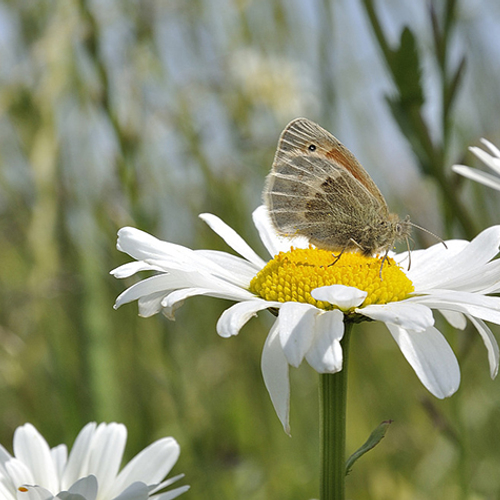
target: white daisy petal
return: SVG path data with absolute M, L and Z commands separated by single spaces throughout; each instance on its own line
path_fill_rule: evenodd
M 50 491 L 42 487 L 38 486 L 31 485 L 25 484 L 27 485 L 22 485 L 21 489 L 17 491 L 17 500 L 54 500 L 54 495 Z M 75 499 L 70 497 L 69 500 L 81 500 L 81 498 Z
M 144 271 L 163 271 L 159 268 L 157 266 L 153 266 L 148 263 L 144 261 L 134 261 L 122 265 L 109 272 L 117 279 L 122 279 L 130 277 L 139 272 Z
M 218 321 L 216 329 L 218 334 L 223 337 L 228 337 L 237 335 L 241 329 L 252 317 L 256 316 L 259 311 L 273 307 L 273 303 L 265 300 L 257 298 L 251 301 L 239 302 L 224 311 Z M 275 303 L 274 307 L 279 307 L 282 303 Z
M 186 289 L 177 290 L 170 292 L 167 296 L 162 299 L 160 303 L 161 307 L 167 309 L 171 311 L 175 309 L 176 305 L 183 303 L 185 299 L 196 296 L 212 296 L 216 297 L 219 295 L 212 290 L 201 288 L 184 288 Z M 218 298 L 226 298 L 224 295 Z
M 169 320 L 175 320 L 175 312 L 183 303 L 186 298 L 197 296 L 207 296 L 224 299 L 233 300 L 249 300 L 254 299 L 253 294 L 242 289 L 235 290 L 232 294 L 228 289 L 228 285 L 223 285 L 223 291 L 217 291 L 212 289 L 196 288 L 187 288 L 166 293 L 164 291 L 138 298 L 139 315 L 143 317 L 149 317 L 161 311 L 162 311 Z
M 154 248 L 161 242 L 156 238 L 143 231 L 139 230 L 135 228 L 126 226 L 120 229 L 117 234 L 117 249 L 139 260 L 144 260 L 151 256 L 151 252 L 149 251 L 141 254 L 141 247 L 150 248 Z
M 315 323 L 315 332 L 316 336 L 312 346 L 307 353 L 306 358 L 309 364 L 319 373 L 336 373 L 342 369 L 343 356 L 340 342 L 344 334 L 344 315 L 339 309 L 318 314 Z
M 50 449 L 46 441 L 34 427 L 29 423 L 16 429 L 14 436 L 14 440 L 13 447 L 15 456 L 32 472 L 35 484 L 40 484 L 52 491 L 59 489 L 59 483 L 55 466 L 51 456 Z
M 175 321 L 175 314 L 177 310 L 178 309 L 183 306 L 184 301 L 176 301 L 172 306 L 168 307 L 164 307 L 161 311 L 164 316 L 171 321 Z
M 158 292 L 149 294 L 138 298 L 138 306 L 139 316 L 146 318 L 150 317 L 158 313 L 162 310 L 162 301 L 165 297 L 166 293 L 169 293 L 163 290 Z M 114 309 L 119 307 L 122 303 L 119 304 L 115 303 Z
M 175 272 L 171 274 L 161 274 L 147 278 L 133 285 L 120 294 L 116 299 L 114 307 L 116 309 L 122 305 L 138 299 L 142 297 L 160 293 L 160 292 L 165 294 L 174 289 L 192 285 L 194 280 L 185 272 Z
M 8 476 L 10 477 L 11 481 L 14 485 L 31 484 L 35 484 L 36 482 L 32 472 L 21 460 L 15 459 L 11 459 L 5 464 L 5 468 Z M 16 490 L 16 487 L 12 488 Z
M 143 450 L 130 461 L 119 474 L 115 481 L 111 492 L 111 496 L 115 495 L 137 481 L 141 481 L 150 484 L 155 484 L 160 482 L 170 471 L 176 462 L 180 454 L 180 447 L 174 438 L 169 437 L 158 440 L 147 447 Z
M 154 500 L 172 500 L 176 498 L 183 493 L 189 490 L 190 488 L 191 487 L 186 485 L 169 491 L 161 494 L 154 497 Z
M 480 141 L 487 146 L 493 154 L 493 155 L 477 147 L 470 147 L 469 150 L 488 166 L 497 175 L 492 175 L 486 172 L 461 165 L 453 165 L 452 170 L 464 176 L 487 186 L 500 191 L 500 178 L 497 176 L 500 175 L 500 158 L 498 148 L 484 138 Z
M 445 283 L 439 286 L 446 286 L 446 289 L 457 291 L 463 291 L 484 294 L 496 293 L 499 289 L 500 285 L 498 277 L 500 276 L 500 260 L 496 260 L 487 263 L 481 267 L 480 273 L 477 269 L 469 270 L 458 276 L 452 277 Z
M 217 234 L 234 250 L 250 262 L 251 262 L 259 269 L 265 266 L 265 263 L 243 239 L 240 235 L 225 223 L 218 217 L 212 214 L 205 213 L 198 216 Z
M 242 286 L 243 277 L 230 271 L 235 264 L 236 256 L 226 256 L 224 265 L 219 265 L 221 258 L 215 259 L 207 258 L 202 250 L 197 252 L 185 247 L 160 240 L 142 231 L 128 227 L 121 229 L 118 233 L 118 249 L 127 253 L 141 262 L 144 270 L 149 269 L 173 274 L 175 271 L 200 273 L 206 277 L 215 276 Z M 125 276 L 134 269 L 120 267 L 111 272 L 119 275 L 120 277 Z M 243 284 L 249 284 L 246 280 Z
M 457 360 L 451 348 L 441 333 L 434 326 L 420 332 L 408 331 L 398 326 L 387 324 L 388 328 L 403 354 L 412 367 L 423 384 L 432 394 L 441 399 L 450 396 L 458 389 L 460 382 L 460 372 Z
M 467 316 L 474 325 L 478 331 L 482 338 L 488 353 L 488 358 L 490 369 L 490 373 L 492 380 L 497 376 L 499 367 L 499 347 L 497 342 L 490 328 L 481 320 L 475 318 L 471 316 Z
M 195 250 L 194 253 L 197 258 L 200 254 L 205 259 L 214 262 L 220 267 L 230 271 L 233 281 L 239 277 L 241 278 L 239 283 L 243 286 L 247 286 L 250 281 L 261 268 L 248 261 L 241 258 L 224 252 L 209 250 Z
M 227 290 L 226 286 L 224 290 L 219 290 L 200 288 L 188 288 L 180 290 L 176 290 L 168 294 L 161 302 L 162 307 L 169 308 L 174 306 L 178 301 L 183 301 L 187 298 L 195 296 L 207 296 L 224 299 L 233 300 L 250 300 L 255 298 L 255 296 L 249 292 L 240 289 L 233 292 Z
M 103 497 L 109 496 L 108 492 L 112 487 L 120 466 L 124 450 L 127 437 L 127 432 L 126 428 L 123 424 L 112 423 L 108 424 L 99 424 L 95 430 L 92 440 L 90 450 L 88 457 L 88 467 L 89 473 L 94 474 L 97 478 L 99 485 L 99 493 Z
M 412 265 L 410 270 L 405 274 L 412 275 L 416 271 L 426 272 L 427 268 L 433 265 L 434 261 L 438 259 L 438 266 L 442 265 L 442 262 L 458 254 L 471 243 L 469 241 L 462 239 L 454 239 L 450 240 L 446 240 L 446 247 L 440 242 L 436 243 L 425 249 L 419 249 L 411 250 L 411 257 Z M 407 255 L 409 251 L 405 251 L 400 254 L 396 254 L 395 259 L 397 259 L 399 255 Z
M 399 326 L 408 330 L 420 332 L 425 330 L 434 324 L 434 318 L 431 309 L 426 305 L 409 303 L 408 301 L 402 301 L 385 304 L 376 304 L 357 309 L 356 312 L 377 321 L 381 321 L 389 325 Z
M 97 426 L 95 422 L 91 422 L 82 429 L 76 438 L 68 458 L 67 464 L 63 473 L 61 484 L 61 489 L 66 490 L 81 477 L 88 476 L 89 474 L 87 466 L 88 462 L 88 458 L 94 433 Z
M 67 461 L 67 454 L 68 456 L 67 445 L 61 444 L 51 449 L 51 454 L 54 464 L 56 471 L 57 477 L 62 477 L 63 472 L 65 468 Z
M 242 288 L 214 277 L 210 278 L 197 272 L 188 272 L 173 270 L 167 274 L 161 274 L 147 278 L 133 285 L 119 295 L 115 302 L 114 308 L 117 309 L 122 305 L 131 302 L 140 298 L 149 296 L 154 294 L 153 299 L 157 300 L 159 292 L 164 292 L 165 297 L 172 291 L 177 289 L 192 288 L 201 288 L 213 290 L 213 296 L 235 300 L 247 300 L 255 297 L 253 294 Z
M 314 338 L 314 332 L 315 318 L 319 312 L 318 309 L 310 305 L 296 302 L 285 302 L 280 309 L 280 339 L 284 354 L 290 364 L 296 368 L 300 365 L 305 355 L 309 349 Z
M 342 285 L 331 285 L 317 288 L 312 291 L 311 295 L 314 299 L 327 302 L 337 306 L 344 311 L 349 310 L 362 304 L 368 294 L 367 293 L 356 288 Z
M 489 153 L 477 147 L 469 147 L 470 151 L 472 152 L 491 169 L 497 173 L 499 173 L 500 165 L 500 159 L 490 155 Z M 489 145 L 496 149 L 492 144 L 486 141 L 486 145 Z
M 282 251 L 284 252 L 289 251 L 292 246 L 296 248 L 309 248 L 309 242 L 307 238 L 300 236 L 289 237 L 278 235 L 273 225 L 269 214 L 265 206 L 259 206 L 252 214 L 254 224 L 259 234 L 261 240 L 271 256 L 273 257 Z
M 435 290 L 432 294 L 416 297 L 412 297 L 406 301 L 409 302 L 423 304 L 428 307 L 442 311 L 445 310 L 453 311 L 476 317 L 493 323 L 500 324 L 500 297 L 496 297 L 484 296 L 480 294 L 449 290 Z
M 130 227 L 125 227 L 118 230 L 117 249 L 129 255 L 139 261 L 161 261 L 167 258 L 177 258 L 181 262 L 185 261 L 189 264 L 189 260 L 185 257 L 193 251 L 182 246 L 161 240 L 143 231 Z
M 427 281 L 432 282 L 433 276 L 435 272 L 440 270 L 447 262 L 462 251 L 469 243 L 467 240 L 446 240 L 446 248 L 442 243 L 438 243 L 424 250 L 411 250 L 411 268 L 404 272 L 414 285 L 416 289 L 423 290 L 433 285 Z M 399 263 L 403 262 L 402 267 L 406 270 L 408 259 L 408 251 L 395 255 L 395 260 Z
M 186 476 L 184 475 L 186 474 L 179 474 L 177 475 L 172 477 L 166 480 L 156 484 L 157 485 L 150 486 L 150 492 L 151 494 L 156 493 L 169 486 L 179 480 Z
M 71 494 L 75 495 L 80 495 L 86 500 L 95 500 L 97 496 L 98 486 L 97 480 L 94 475 L 90 475 L 86 477 L 79 480 L 70 487 L 68 491 Z
M 463 249 L 450 263 L 449 268 L 459 271 L 466 269 L 476 269 L 483 266 L 497 255 L 500 247 L 500 225 L 495 225 L 484 230 L 467 245 Z
M 144 500 L 148 498 L 149 490 L 147 485 L 141 482 L 135 482 L 127 487 L 124 491 L 114 498 L 113 500 Z
M 492 143 L 486 139 L 485 138 L 481 138 L 481 142 L 487 146 L 496 158 L 494 159 L 498 160 L 500 166 L 500 150 Z M 498 172 L 500 175 L 500 169 L 499 167 Z
M 276 255 L 280 252 L 280 239 L 273 226 L 267 210 L 264 206 L 259 206 L 252 214 L 254 224 L 259 234 L 260 239 L 268 251 L 270 256 L 272 257 Z M 289 250 L 292 244 L 290 244 L 287 250 Z
M 0 472 L 3 465 L 12 458 L 9 452 L 0 444 Z
M 447 288 L 447 283 L 450 279 L 457 280 L 459 276 L 469 273 L 474 270 L 480 269 L 493 258 L 495 257 L 498 252 L 500 243 L 500 226 L 493 226 L 483 231 L 458 253 L 445 258 L 444 247 L 440 254 L 444 259 L 439 260 L 434 256 L 434 265 L 421 266 L 421 275 L 418 277 L 416 271 L 408 271 L 408 276 L 412 281 L 416 290 L 422 291 L 423 289 L 440 288 Z
M 0 482 L 0 497 L 4 500 L 16 500 L 18 492 L 12 492 L 11 489 L 12 488 L 8 488 Z
M 261 363 L 261 369 L 265 384 L 278 417 L 281 422 L 286 433 L 290 436 L 289 418 L 290 396 L 289 371 L 289 365 L 283 351 L 279 337 L 279 319 L 277 319 L 274 324 L 267 338 L 263 349 Z
M 462 165 L 454 165 L 452 168 L 453 171 L 465 177 L 482 184 L 493 189 L 500 190 L 500 178 L 497 177 L 487 172 L 482 171 L 477 169 Z
M 453 311 L 445 310 L 440 310 L 440 312 L 450 325 L 457 329 L 464 330 L 467 324 L 466 318 L 464 314 Z

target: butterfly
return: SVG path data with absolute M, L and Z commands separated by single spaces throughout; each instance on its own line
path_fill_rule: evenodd
M 301 235 L 307 237 L 311 243 L 317 247 L 337 252 L 339 256 L 345 251 L 358 251 L 367 256 L 384 253 L 384 260 L 396 241 L 403 238 L 408 241 L 413 226 L 408 217 L 402 220 L 396 214 L 391 213 L 383 196 L 369 175 L 349 150 L 330 133 L 315 123 L 305 118 L 297 118 L 288 124 L 281 134 L 271 171 L 266 180 L 263 197 L 274 226 L 280 234 L 287 236 Z

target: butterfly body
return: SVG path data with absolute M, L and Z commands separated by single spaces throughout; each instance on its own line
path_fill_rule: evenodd
M 407 238 L 412 230 L 409 219 L 402 220 L 395 214 L 390 214 L 386 201 L 371 178 L 348 149 L 330 133 L 315 123 L 305 118 L 298 118 L 290 123 L 281 134 L 272 169 L 266 181 L 263 197 L 274 225 L 280 234 L 289 236 L 302 235 L 308 238 L 310 242 L 318 247 L 333 251 L 359 251 L 368 256 L 389 250 L 398 238 Z

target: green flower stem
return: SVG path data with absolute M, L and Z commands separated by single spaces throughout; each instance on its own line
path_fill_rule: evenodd
M 346 469 L 345 460 L 346 424 L 347 392 L 348 362 L 349 341 L 353 323 L 348 322 L 345 326 L 345 333 L 341 342 L 343 353 L 343 367 L 340 372 L 333 374 L 320 374 L 320 459 L 321 463 L 320 480 L 320 500 L 345 500 L 345 483 Z

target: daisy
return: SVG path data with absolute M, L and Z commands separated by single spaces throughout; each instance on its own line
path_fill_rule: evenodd
M 483 172 L 477 169 L 462 165 L 454 165 L 452 168 L 453 171 L 487 186 L 500 191 L 500 150 L 486 139 L 482 138 L 481 142 L 489 148 L 492 154 L 489 153 L 477 147 L 470 147 L 469 150 L 488 166 L 496 175 L 492 175 L 486 172 Z
M 33 425 L 28 423 L 16 429 L 13 442 L 14 457 L 0 444 L 0 499 L 5 500 L 50 500 L 54 499 L 77 500 L 171 500 L 187 490 L 190 486 L 184 486 L 167 492 L 157 493 L 184 475 L 161 482 L 174 465 L 180 453 L 180 447 L 173 437 L 169 437 L 158 440 L 146 448 L 135 457 L 118 474 L 127 436 L 125 425 L 113 423 L 97 425 L 93 423 L 87 424 L 78 435 L 68 458 L 67 446 L 63 444 L 51 449 Z
M 500 225 L 485 230 L 472 241 L 454 240 L 422 250 L 412 251 L 412 270 L 407 270 L 408 253 L 395 254 L 384 262 L 380 280 L 381 259 L 346 253 L 335 263 L 331 252 L 311 247 L 303 238 L 286 239 L 277 235 L 265 207 L 259 207 L 253 214 L 254 223 L 271 258 L 268 262 L 260 258 L 237 233 L 216 216 L 204 213 L 200 216 L 240 257 L 220 251 L 194 250 L 158 239 L 137 229 L 126 227 L 119 230 L 117 248 L 137 260 L 113 269 L 112 274 L 118 278 L 126 278 L 140 271 L 155 271 L 154 275 L 131 286 L 116 299 L 115 308 L 138 299 L 139 315 L 147 317 L 162 311 L 170 320 L 186 298 L 197 295 L 204 295 L 237 301 L 223 313 L 217 323 L 217 332 L 223 337 L 235 336 L 253 315 L 266 308 L 277 315 L 264 346 L 261 365 L 265 383 L 285 431 L 289 433 L 289 366 L 298 367 L 304 359 L 320 374 L 342 371 L 343 357 L 341 342 L 347 324 L 370 319 L 383 322 L 424 386 L 439 399 L 449 396 L 458 389 L 460 378 L 458 362 L 449 344 L 434 325 L 433 309 L 439 311 L 454 328 L 464 329 L 468 319 L 476 327 L 487 349 L 491 376 L 496 377 L 499 363 L 499 347 L 486 321 L 500 324 L 500 298 L 488 295 L 500 291 L 500 260 L 492 260 L 498 252 L 500 243 Z

